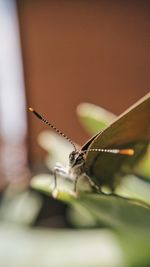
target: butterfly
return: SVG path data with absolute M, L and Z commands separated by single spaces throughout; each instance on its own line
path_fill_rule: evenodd
M 100 192 L 103 185 L 108 186 L 113 192 L 120 177 L 127 173 L 132 173 L 133 166 L 138 162 L 146 150 L 150 139 L 150 92 L 122 114 L 109 126 L 102 131 L 97 133 L 78 150 L 72 140 L 50 123 L 42 116 L 32 108 L 28 108 L 37 118 L 41 120 L 70 142 L 74 148 L 69 157 L 69 164 L 67 168 L 57 164 L 53 171 L 55 183 L 54 192 L 57 192 L 57 174 L 74 181 L 74 190 L 76 193 L 78 179 L 83 176 L 86 177 L 93 189 Z

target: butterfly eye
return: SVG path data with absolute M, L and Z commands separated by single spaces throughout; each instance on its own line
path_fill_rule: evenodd
M 79 163 L 83 161 L 83 154 L 81 154 L 77 157 L 76 162 L 77 163 Z
M 83 155 L 79 155 L 78 158 L 78 160 L 81 160 L 83 157 Z
M 75 158 L 75 154 L 74 150 L 71 154 L 70 152 L 69 159 L 70 163 L 74 162 Z

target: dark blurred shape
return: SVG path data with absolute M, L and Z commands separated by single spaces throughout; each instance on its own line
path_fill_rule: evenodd
M 67 219 L 66 212 L 67 214 L 67 206 L 66 204 L 61 202 L 56 199 L 50 198 L 49 196 L 45 196 L 42 194 L 44 205 L 42 205 L 42 208 L 36 220 L 34 225 L 36 226 L 52 228 L 62 228 L 71 227 Z

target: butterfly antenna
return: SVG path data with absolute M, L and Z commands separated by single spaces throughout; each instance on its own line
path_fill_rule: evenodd
M 70 142 L 74 148 L 75 152 L 77 150 L 75 146 L 75 145 L 70 138 L 58 129 L 53 125 L 50 123 L 42 116 L 32 108 L 30 106 L 29 111 L 30 111 L 39 119 L 41 120 L 46 124 L 56 131 L 59 135 L 63 136 L 66 140 Z
M 132 149 L 88 149 L 90 150 L 86 150 L 83 152 L 92 151 L 99 152 L 103 152 L 117 154 L 125 155 L 132 156 L 134 155 L 134 150 Z

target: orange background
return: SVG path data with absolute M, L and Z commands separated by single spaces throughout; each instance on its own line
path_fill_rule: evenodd
M 117 114 L 123 111 L 129 106 L 142 96 L 149 91 L 150 78 L 149 71 L 150 67 L 149 46 L 149 25 L 150 3 L 147 1 L 50 1 L 43 0 L 31 1 L 18 1 L 18 8 L 23 55 L 26 90 L 28 105 L 32 106 L 47 117 L 49 121 L 54 124 L 74 140 L 79 143 L 85 142 L 87 137 L 79 124 L 75 112 L 76 106 L 81 102 L 89 102 L 94 103 L 108 109 Z M 31 158 L 39 161 L 43 155 L 41 150 L 38 146 L 36 141 L 38 133 L 46 127 L 29 114 L 29 137 Z

